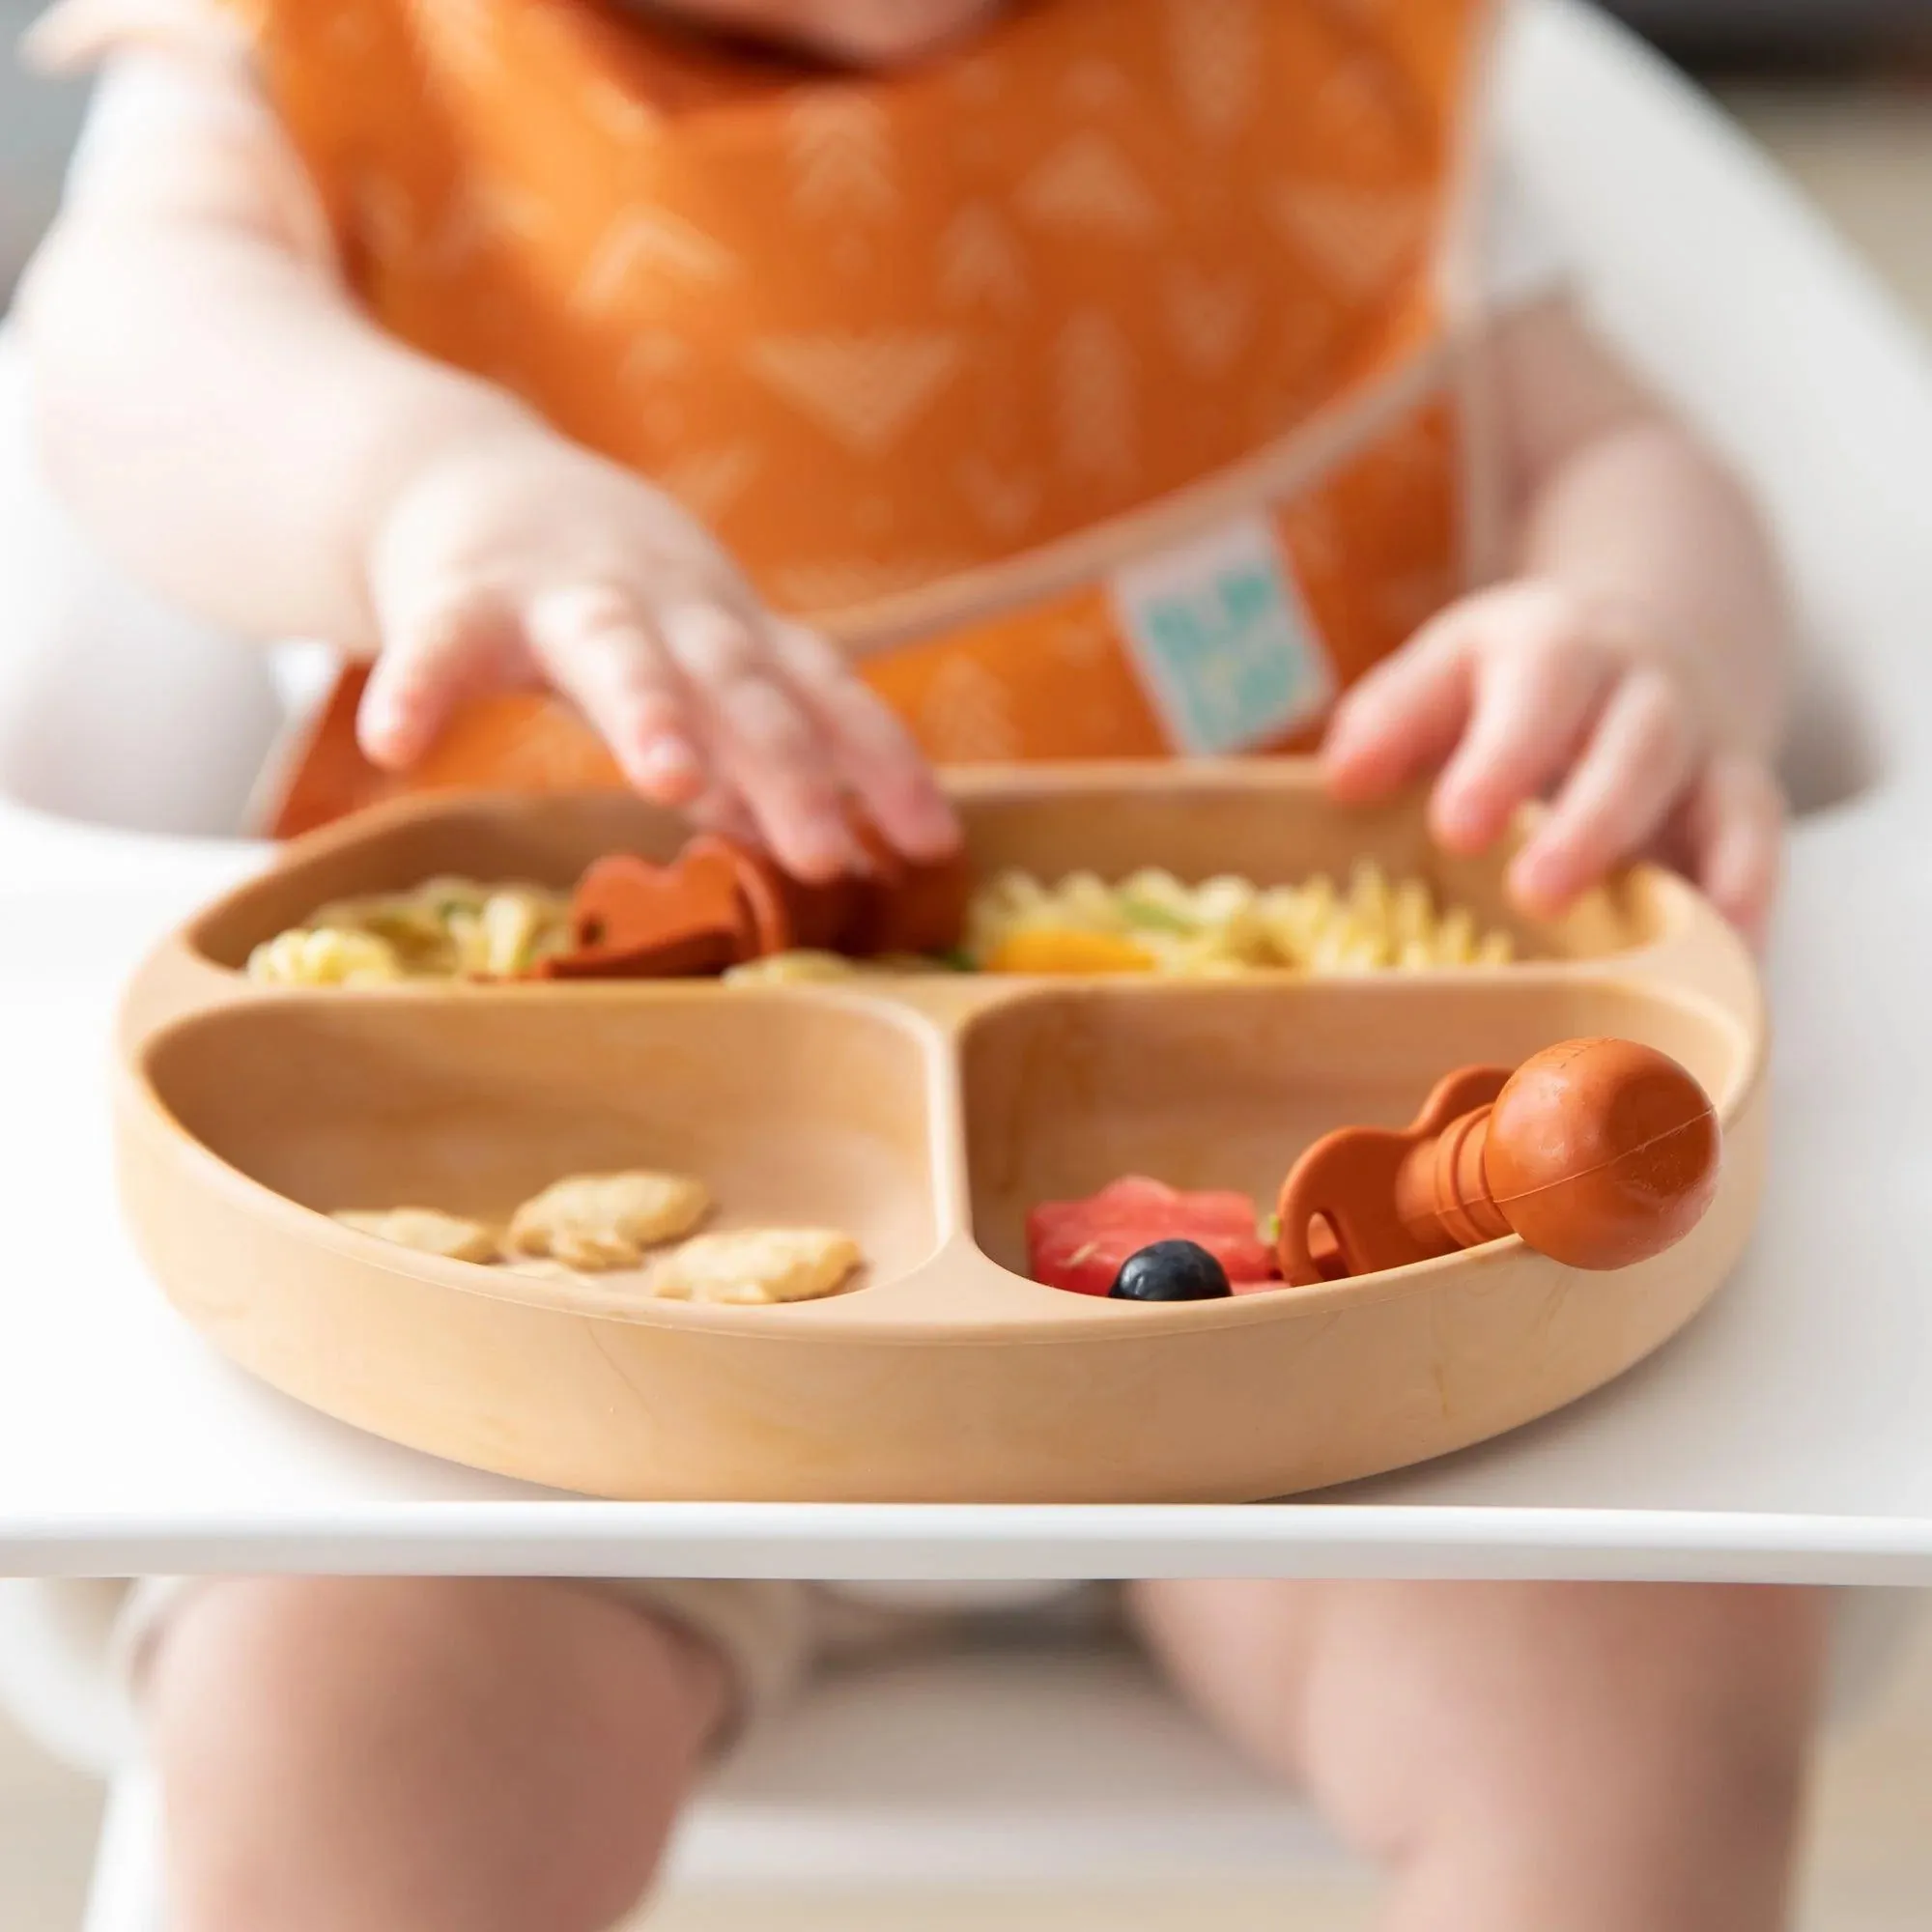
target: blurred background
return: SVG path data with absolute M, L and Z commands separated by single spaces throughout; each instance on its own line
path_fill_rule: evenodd
M 1781 160 L 1914 310 L 1932 326 L 1932 0 L 1615 0 L 1614 10 L 1711 87 Z M 1874 1719 L 1831 1747 L 1822 1783 L 1806 1887 L 1805 1932 L 1923 1932 L 1932 1918 L 1932 1634 Z M 99 1799 L 90 1785 L 39 1758 L 0 1719 L 0 1932 L 76 1932 Z M 0 53 L 0 307 L 54 207 L 63 165 L 83 107 L 83 90 L 29 81 Z M 1000 1906 L 996 1920 L 1013 1932 L 1192 1925 L 1210 1916 L 1226 1927 L 1344 1932 L 1372 1922 L 1367 1892 L 1347 1886 L 1299 1898 L 1204 1902 L 1035 1900 Z M 942 1912 L 929 1902 L 877 1900 L 784 1913 L 774 1921 L 799 1932 L 865 1932 L 914 1923 L 963 1928 L 982 1916 Z M 44 0 L 0 0 L 0 43 L 9 46 Z M 728 1932 L 724 1919 L 679 1909 L 664 1919 L 660 1932 Z

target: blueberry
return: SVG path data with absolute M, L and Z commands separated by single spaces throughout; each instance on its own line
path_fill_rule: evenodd
M 1151 1245 L 1133 1254 L 1122 1265 L 1110 1292 L 1110 1297 L 1150 1302 L 1179 1302 L 1224 1298 L 1233 1294 L 1229 1277 L 1221 1263 L 1208 1250 L 1186 1239 L 1168 1239 Z

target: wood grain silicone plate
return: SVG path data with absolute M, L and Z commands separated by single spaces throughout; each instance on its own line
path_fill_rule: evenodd
M 145 965 L 124 1009 L 118 1126 L 124 1198 L 140 1245 L 178 1308 L 234 1359 L 295 1397 L 380 1435 L 471 1465 L 594 1494 L 642 1498 L 1198 1501 L 1275 1497 L 1419 1462 L 1517 1427 L 1610 1380 L 1677 1331 L 1717 1289 L 1747 1238 L 1761 1184 L 1765 1123 L 1763 1005 L 1749 959 L 1713 911 L 1674 878 L 1639 870 L 1557 928 L 1526 934 L 1544 957 L 1514 967 L 1350 980 L 1042 982 L 953 977 L 838 989 L 619 984 L 270 992 L 241 977 L 250 947 L 331 898 L 452 872 L 567 885 L 591 858 L 617 847 L 668 854 L 677 829 L 639 803 L 606 798 L 433 802 L 369 815 L 289 847 L 277 867 L 176 933 Z M 1654 1263 L 1608 1277 L 1569 1271 L 1515 1242 L 1358 1281 L 1189 1307 L 1133 1307 L 1059 1293 L 1022 1278 L 1024 1209 L 1131 1171 L 1269 1195 L 1304 1144 L 1336 1124 L 1404 1122 L 1440 1073 L 1463 1062 L 1516 1062 L 1561 1038 L 1601 1032 L 1641 1039 L 1680 1058 L 1714 1094 L 1727 1134 L 1719 1201 L 1688 1243 Z M 1451 865 L 1431 852 L 1414 808 L 1365 816 L 1334 811 L 1298 763 L 1150 771 L 1099 768 L 979 775 L 957 785 L 979 865 L 1121 876 L 1144 865 L 1281 884 L 1370 856 L 1502 923 L 1501 860 Z M 418 1202 L 491 1217 L 567 1171 L 658 1164 L 703 1175 L 732 1222 L 831 1222 L 861 1237 L 869 1264 L 856 1292 L 812 1305 L 728 1309 L 644 1300 L 632 1281 L 553 1282 L 425 1259 L 340 1229 L 330 1209 Z

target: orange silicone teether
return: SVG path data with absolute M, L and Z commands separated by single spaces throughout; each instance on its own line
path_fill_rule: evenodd
M 673 867 L 660 867 L 629 855 L 613 855 L 594 863 L 581 882 L 571 903 L 577 948 L 541 963 L 538 977 L 557 979 L 686 977 L 720 971 L 749 954 L 751 920 L 739 888 L 738 869 L 724 851 L 688 851 Z
M 974 882 L 970 863 L 963 849 L 937 860 L 914 861 L 895 851 L 867 820 L 854 819 L 854 830 L 870 862 L 870 870 L 856 882 L 856 892 L 840 940 L 841 948 L 860 957 L 893 954 L 938 954 L 958 947 L 963 937 Z
M 1588 1038 L 1551 1047 L 1512 1074 L 1496 1068 L 1465 1068 L 1440 1082 L 1407 1131 L 1347 1128 L 1316 1144 L 1297 1162 L 1281 1191 L 1279 1253 L 1284 1280 L 1297 1287 L 1410 1264 L 1516 1234 L 1540 1252 L 1574 1268 L 1613 1271 L 1660 1254 L 1690 1233 L 1714 1198 L 1720 1165 L 1720 1129 L 1710 1100 L 1688 1070 L 1661 1053 L 1629 1041 Z
M 741 909 L 737 949 L 730 963 L 737 964 L 789 951 L 797 941 L 788 882 L 779 867 L 759 854 L 722 836 L 703 834 L 689 841 L 676 865 L 679 871 L 724 867 L 730 874 Z

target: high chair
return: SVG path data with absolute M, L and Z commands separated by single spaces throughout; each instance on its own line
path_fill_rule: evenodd
M 102 1082 L 76 1072 L 99 1058 L 112 986 L 152 934 L 257 857 L 224 838 L 277 728 L 279 696 L 257 659 L 187 634 L 98 571 L 32 500 L 14 418 L 0 419 L 0 925 L 19 940 L 0 958 L 0 1020 L 15 1091 L 36 1094 L 31 1125 L 10 1117 L 0 1156 L 60 1227 L 60 1246 L 29 1225 L 17 1279 L 60 1281 L 61 1296 L 20 1297 L 0 1369 L 0 1566 L 17 1577 L 219 1570 L 971 1577 L 1281 1575 L 1689 1578 L 1913 1586 L 1932 1583 L 1932 1295 L 1920 1204 L 1931 1142 L 1917 1096 L 1932 1074 L 1921 969 L 1932 923 L 1922 855 L 1932 815 L 1924 621 L 1932 591 L 1932 372 L 1912 331 L 1748 145 L 1630 37 L 1574 0 L 1532 0 L 1508 43 L 1505 106 L 1607 328 L 1754 478 L 1787 541 L 1815 645 L 1790 781 L 1803 811 L 1774 978 L 1781 1030 L 1776 1176 L 1757 1249 L 1716 1308 L 1658 1359 L 1593 1400 L 1494 1445 L 1295 1509 L 952 1509 L 612 1505 L 579 1502 L 427 1462 L 299 1411 L 228 1371 L 173 1321 L 115 1235 L 106 1204 Z M 715 1786 L 677 1847 L 672 1884 L 800 1887 L 1243 1878 L 1328 1856 L 1313 1827 L 1207 1739 L 1126 1656 L 1042 1653 L 951 1656 L 835 1681 Z M 159 1932 L 153 1798 L 18 1583 L 0 1591 L 0 1692 L 55 1749 L 117 1777 L 86 1932 Z M 193 717 L 193 755 L 170 753 L 165 720 Z M 1889 1624 L 1906 1600 L 1878 1594 L 1860 1612 Z

